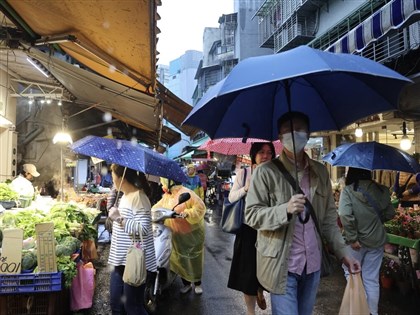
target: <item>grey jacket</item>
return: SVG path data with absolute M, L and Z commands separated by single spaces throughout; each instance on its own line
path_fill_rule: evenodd
M 381 213 L 380 218 L 371 204 L 362 192 L 354 191 L 354 184 L 348 185 L 341 192 L 339 204 L 339 215 L 344 228 L 344 234 L 346 241 L 350 244 L 358 241 L 363 246 L 369 248 L 377 248 L 383 246 L 386 242 L 386 232 L 382 223 L 389 220 L 395 216 L 395 210 L 391 203 L 389 190 L 386 186 L 377 184 L 370 180 L 360 180 L 359 187 L 371 197 L 369 197 Z
M 269 161 L 260 165 L 255 169 L 247 196 L 245 213 L 246 223 L 258 231 L 256 247 L 257 251 L 257 277 L 262 286 L 269 291 L 276 294 L 284 294 L 286 289 L 288 269 L 289 252 L 293 237 L 296 216 L 294 215 L 290 221 L 287 220 L 287 204 L 294 192 L 291 186 L 273 162 Z M 306 156 L 309 160 L 312 203 L 323 235 L 332 247 L 338 259 L 342 259 L 347 253 L 346 245 L 337 225 L 337 214 L 333 196 L 331 184 L 327 170 L 322 164 L 310 159 Z M 279 158 L 290 173 L 294 175 L 294 166 L 283 153 Z M 318 244 L 321 251 L 321 241 L 318 234 Z

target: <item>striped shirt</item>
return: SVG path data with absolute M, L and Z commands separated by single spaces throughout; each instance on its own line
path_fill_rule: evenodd
M 140 229 L 143 237 L 143 249 L 145 250 L 146 264 L 146 269 L 153 272 L 157 270 L 153 236 L 151 221 L 151 207 L 149 199 L 142 190 L 125 194 L 121 197 L 118 210 L 125 221 L 124 227 L 117 222 L 113 222 L 111 244 L 108 262 L 111 265 L 116 266 L 125 265 L 127 252 L 132 243 L 131 235 Z M 141 239 L 140 238 L 137 233 L 137 239 Z

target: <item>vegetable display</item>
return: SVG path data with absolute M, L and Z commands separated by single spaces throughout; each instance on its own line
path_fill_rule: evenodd
M 24 232 L 24 239 L 22 249 L 22 270 L 37 270 L 37 263 L 35 233 L 35 226 L 39 223 L 54 222 L 54 233 L 56 244 L 57 267 L 63 274 L 65 287 L 70 287 L 73 279 L 77 273 L 76 263 L 72 259 L 73 254 L 79 250 L 83 240 L 96 240 L 97 236 L 97 231 L 94 226 L 100 212 L 99 210 L 90 208 L 85 208 L 73 203 L 58 203 L 51 208 L 48 212 L 36 209 L 25 209 L 15 212 L 4 212 L 0 217 L 0 235 L 3 228 L 21 228 Z
M 19 196 L 16 192 L 12 190 L 8 184 L 4 183 L 0 183 L 0 201 L 14 201 L 18 200 Z

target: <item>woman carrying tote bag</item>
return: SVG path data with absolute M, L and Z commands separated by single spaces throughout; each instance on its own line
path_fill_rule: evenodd
M 123 278 L 127 257 L 127 253 L 133 242 L 132 238 L 136 232 L 142 234 L 142 247 L 144 251 L 147 272 L 149 273 L 157 271 L 151 220 L 151 207 L 149 199 L 150 189 L 145 175 L 146 174 L 114 164 L 111 166 L 113 181 L 116 185 L 124 193 L 119 202 L 118 208 L 112 207 L 109 211 L 109 218 L 113 221 L 111 245 L 108 261 L 109 265 L 114 266 L 110 279 L 110 294 L 112 314 L 147 315 L 144 305 L 144 299 L 143 299 L 146 283 L 136 286 L 131 285 L 124 282 Z

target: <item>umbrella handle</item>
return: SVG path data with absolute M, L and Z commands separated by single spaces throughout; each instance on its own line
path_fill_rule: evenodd
M 122 182 L 124 178 L 126 173 L 127 167 L 124 167 L 124 169 L 121 179 L 119 186 L 117 190 L 117 192 L 116 199 L 114 204 L 119 204 L 117 203 L 119 198 L 122 184 Z

